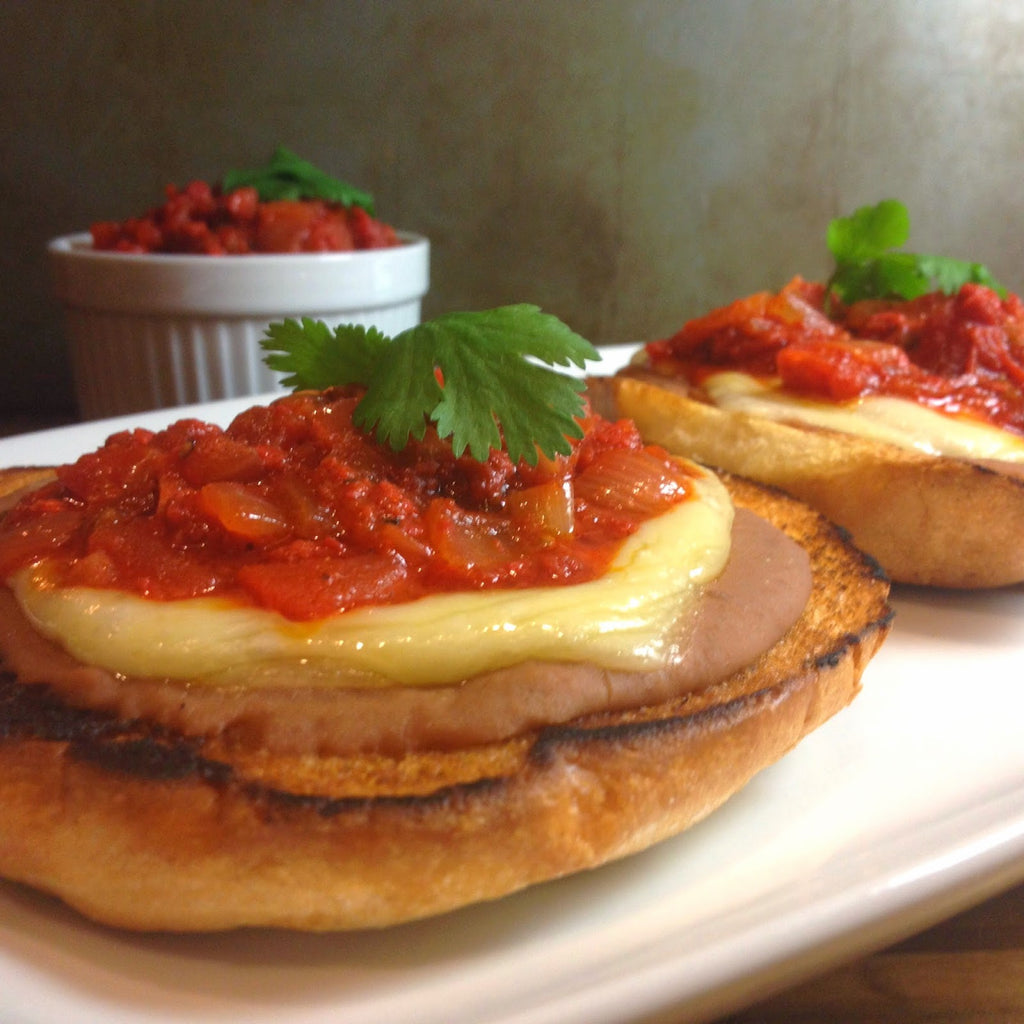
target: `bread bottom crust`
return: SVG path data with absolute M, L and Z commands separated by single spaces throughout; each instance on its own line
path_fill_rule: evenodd
M 0 678 L 0 874 L 57 895 L 96 921 L 131 929 L 197 931 L 253 926 L 324 930 L 379 927 L 452 910 L 635 853 L 696 823 L 856 696 L 864 668 L 889 630 L 888 584 L 874 563 L 849 546 L 838 531 L 803 505 L 738 480 L 730 480 L 734 500 L 771 520 L 809 549 L 815 586 L 804 614 L 781 642 L 746 669 L 715 685 L 657 706 L 595 715 L 499 743 L 460 751 L 418 751 L 400 757 L 281 755 L 218 748 L 216 740 L 190 740 L 165 729 L 70 708 L 39 687 Z

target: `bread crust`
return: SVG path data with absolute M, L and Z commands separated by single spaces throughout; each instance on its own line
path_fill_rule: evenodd
M 855 550 L 831 524 L 798 502 L 731 477 L 726 480 L 736 502 L 763 515 L 808 548 L 815 573 L 811 601 L 786 638 L 747 668 L 716 685 L 656 706 L 594 715 L 472 750 L 414 752 L 401 757 L 285 755 L 219 746 L 217 740 L 193 740 L 143 722 L 120 722 L 100 713 L 71 709 L 38 686 L 23 686 L 8 674 L 0 676 L 0 875 L 52 892 L 97 921 L 128 928 L 191 931 L 253 926 L 322 930 L 378 927 L 442 912 L 623 857 L 683 830 L 702 818 L 855 697 L 866 665 L 889 630 L 888 584 L 875 563 Z
M 651 374 L 630 373 L 590 382 L 598 405 L 635 420 L 645 440 L 707 465 L 777 487 L 813 506 L 850 533 L 855 544 L 875 558 L 894 582 L 963 589 L 1006 586 L 1024 581 L 1024 478 L 1003 467 L 904 449 L 891 444 L 833 431 L 771 421 L 741 412 L 722 410 L 686 395 L 685 388 Z

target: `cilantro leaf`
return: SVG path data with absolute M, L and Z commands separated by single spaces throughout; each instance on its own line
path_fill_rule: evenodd
M 286 373 L 281 383 L 286 387 L 321 390 L 334 386 L 366 382 L 382 351 L 388 344 L 388 339 L 379 330 L 358 325 L 344 325 L 333 330 L 325 323 L 303 317 L 300 322 L 290 319 L 268 325 L 260 345 L 268 354 L 263 360 L 269 368 Z
M 919 269 L 916 257 L 905 253 L 885 253 L 873 259 L 860 263 L 842 263 L 837 266 L 829 282 L 829 293 L 837 295 L 842 301 L 849 303 L 859 298 L 897 296 L 904 299 L 914 298 L 930 290 L 930 278 Z
M 283 146 L 278 146 L 267 165 L 257 168 L 227 171 L 222 180 L 221 187 L 226 193 L 244 186 L 256 187 L 260 201 L 316 199 L 339 203 L 346 207 L 359 206 L 374 216 L 374 201 L 370 194 L 329 175 Z
M 827 245 L 837 264 L 825 287 L 828 302 L 836 300 L 848 304 L 862 299 L 877 298 L 913 299 L 938 289 L 952 295 L 964 284 L 970 282 L 984 284 L 1005 296 L 1006 291 L 983 265 L 944 257 L 893 251 L 908 242 L 910 230 L 909 212 L 898 200 L 887 199 L 873 206 L 860 208 L 850 215 L 831 221 L 827 231 Z
M 600 356 L 592 345 L 555 317 L 531 305 L 519 304 L 473 313 L 456 311 L 418 325 L 389 340 L 377 330 L 345 325 L 332 330 L 322 323 L 306 319 L 270 325 L 261 344 L 268 353 L 266 365 L 289 374 L 283 382 L 290 387 L 323 389 L 332 385 L 359 383 L 367 388 L 354 413 L 354 423 L 396 450 L 424 436 L 428 422 L 433 421 L 441 438 L 450 438 L 456 456 L 467 452 L 481 462 L 504 442 L 510 458 L 536 464 L 541 454 L 550 457 L 571 452 L 570 438 L 582 436 L 577 420 L 583 411 L 583 380 L 551 367 L 582 367 Z
M 829 249 L 839 264 L 860 264 L 883 255 L 888 250 L 902 246 L 908 241 L 910 229 L 909 214 L 903 204 L 895 200 L 884 200 L 873 207 L 861 207 L 848 217 L 837 218 L 830 223 L 827 230 L 827 243 Z
M 389 444 L 393 450 L 401 450 L 408 442 L 409 436 L 421 441 L 426 431 L 427 420 L 441 399 L 442 389 L 436 375 L 434 354 L 426 347 L 410 343 L 409 332 L 404 332 L 387 345 L 387 352 L 375 361 L 366 380 L 367 391 L 354 410 L 353 421 L 356 426 L 375 434 L 379 442 Z
M 918 258 L 922 272 L 935 281 L 938 288 L 948 294 L 955 292 L 965 283 L 976 283 L 985 285 L 1005 295 L 1005 290 L 994 278 L 986 266 L 981 264 L 945 257 L 927 256 L 923 255 Z

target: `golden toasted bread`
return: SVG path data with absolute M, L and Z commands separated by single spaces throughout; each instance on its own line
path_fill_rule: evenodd
M 589 389 L 597 407 L 607 413 L 634 419 L 646 441 L 713 467 L 773 486 L 805 501 L 850 533 L 855 544 L 876 559 L 895 582 L 953 588 L 994 587 L 1024 582 L 1024 478 L 1010 465 L 995 466 L 904 449 L 895 445 L 838 432 L 776 422 L 740 412 L 725 411 L 687 396 L 684 385 L 636 372 L 591 380 Z
M 0 670 L 0 875 L 52 892 L 96 920 L 135 929 L 208 930 L 250 925 L 320 930 L 384 926 L 503 896 L 528 885 L 596 866 L 647 847 L 699 821 L 853 698 L 865 667 L 889 630 L 888 584 L 875 563 L 850 546 L 840 531 L 801 503 L 738 479 L 726 480 L 736 503 L 762 515 L 805 546 L 811 557 L 814 587 L 804 613 L 781 641 L 743 670 L 703 690 L 654 706 L 596 714 L 469 749 L 412 751 L 403 756 L 282 754 L 217 739 L 188 737 L 141 720 L 120 721 L 105 713 L 71 708 L 41 685 L 24 685 Z

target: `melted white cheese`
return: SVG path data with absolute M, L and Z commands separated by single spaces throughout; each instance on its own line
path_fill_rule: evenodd
M 569 586 L 434 595 L 406 604 L 360 608 L 310 623 L 294 623 L 271 611 L 242 607 L 214 597 L 160 603 L 117 591 L 47 586 L 45 565 L 24 570 L 9 581 L 22 609 L 38 629 L 84 662 L 126 675 L 193 680 L 210 684 L 338 685 L 351 686 L 447 684 L 525 660 L 590 661 L 612 668 L 641 668 L 671 660 L 678 620 L 698 598 L 700 586 L 720 573 L 728 558 L 733 511 L 728 493 L 717 478 L 706 473 L 696 480 L 698 495 L 647 523 L 624 543 L 607 573 L 597 580 Z
M 704 384 L 708 396 L 717 407 L 778 421 L 796 422 L 856 435 L 934 454 L 969 459 L 990 459 L 1024 463 L 1024 438 L 968 417 L 946 415 L 908 400 L 883 396 L 868 396 L 840 404 L 813 401 L 786 394 L 776 385 L 765 383 L 743 373 L 728 371 L 712 375 Z

